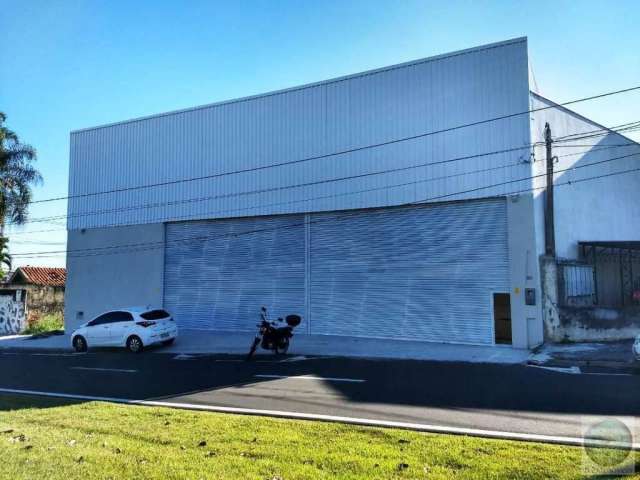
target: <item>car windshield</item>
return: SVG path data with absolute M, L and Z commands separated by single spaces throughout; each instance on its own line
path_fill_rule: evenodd
M 169 313 L 163 310 L 157 309 L 159 310 L 151 310 L 141 314 L 140 316 L 144 319 L 147 320 L 156 320 L 165 319 L 170 317 Z

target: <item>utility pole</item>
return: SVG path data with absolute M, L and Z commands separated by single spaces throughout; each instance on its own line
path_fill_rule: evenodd
M 555 257 L 555 242 L 554 219 L 554 187 L 553 183 L 554 169 L 553 164 L 554 160 L 552 154 L 552 142 L 551 129 L 548 122 L 545 125 L 544 133 L 546 149 L 546 181 L 545 204 L 545 252 L 547 256 Z

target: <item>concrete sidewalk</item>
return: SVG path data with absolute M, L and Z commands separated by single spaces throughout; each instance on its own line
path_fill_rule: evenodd
M 411 341 L 316 335 L 296 335 L 292 340 L 289 355 L 310 355 L 367 358 L 408 359 L 440 361 L 462 361 L 478 363 L 516 364 L 526 362 L 530 354 L 528 350 L 499 346 L 458 345 Z M 253 334 L 249 332 L 243 333 L 181 330 L 175 343 L 171 347 L 151 348 L 149 352 L 185 354 L 246 354 L 253 339 Z M 46 338 L 32 339 L 28 336 L 0 337 L 0 349 L 53 350 L 72 351 L 69 335 L 59 335 Z M 257 352 L 272 355 L 272 352 L 259 351 Z

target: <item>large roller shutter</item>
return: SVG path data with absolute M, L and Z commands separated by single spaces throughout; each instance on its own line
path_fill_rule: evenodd
M 169 223 L 166 230 L 165 267 L 165 307 L 173 314 L 181 328 L 228 330 L 241 331 L 254 330 L 259 318 L 259 307 L 265 304 L 273 315 L 296 313 L 304 314 L 305 292 L 305 265 L 304 216 L 281 216 L 209 221 Z
M 503 199 L 369 211 L 356 215 L 352 213 L 316 214 L 311 216 L 310 299 L 311 333 L 412 339 L 445 342 L 492 344 L 494 339 L 491 300 L 491 291 L 509 291 L 509 278 L 506 221 L 506 205 Z

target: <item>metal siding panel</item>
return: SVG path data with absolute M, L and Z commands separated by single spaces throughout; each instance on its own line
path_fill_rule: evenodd
M 304 216 L 283 216 L 210 221 L 171 223 L 166 227 L 165 272 L 165 291 L 164 305 L 173 315 L 181 328 L 245 331 L 254 330 L 259 319 L 260 307 L 266 305 L 273 316 L 297 313 L 304 315 L 305 307 L 305 269 Z
M 75 179 L 69 194 L 73 195 L 190 178 L 287 162 L 383 142 L 529 109 L 527 48 L 525 39 L 399 66 L 278 93 L 72 133 L 71 150 L 79 160 L 71 163 Z M 459 174 L 479 169 L 517 163 L 522 155 L 517 152 L 322 184 L 247 194 L 253 190 L 275 188 L 409 166 L 530 144 L 529 116 L 523 116 L 366 150 L 280 167 L 123 193 L 100 195 L 69 203 L 69 229 L 208 218 L 224 218 L 390 206 L 446 195 L 442 200 L 488 197 L 528 187 L 528 182 L 455 195 L 462 191 L 529 175 L 529 166 L 522 164 L 489 173 Z
M 493 344 L 493 313 L 491 309 L 491 291 L 510 292 L 507 243 L 506 206 L 504 199 L 458 203 L 431 207 L 426 206 L 376 210 L 356 215 L 348 213 L 317 214 L 311 215 L 310 303 L 311 333 L 376 337 L 389 337 L 453 343 Z

